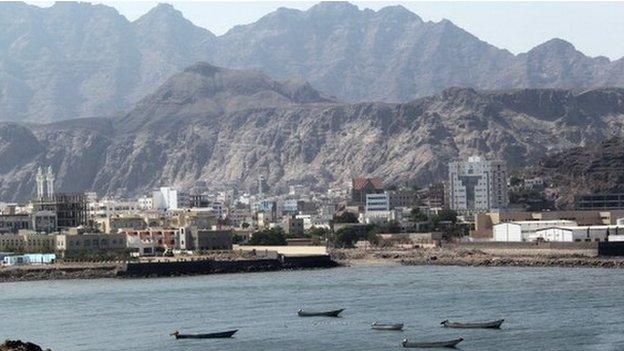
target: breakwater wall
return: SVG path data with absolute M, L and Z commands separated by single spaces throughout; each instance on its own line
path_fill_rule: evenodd
M 597 250 L 598 246 L 598 242 L 463 242 L 454 244 L 459 248 L 486 249 L 535 249 L 558 250 Z
M 227 261 L 209 260 L 189 260 L 135 263 L 127 263 L 124 269 L 119 270 L 117 274 L 120 277 L 147 277 L 212 274 L 274 271 L 292 269 L 323 268 L 337 267 L 339 264 L 332 260 L 329 255 L 319 255 L 317 256 L 285 257 L 281 256 L 276 259 L 232 260 Z
M 601 256 L 624 256 L 624 242 L 600 242 L 598 246 L 598 254 Z

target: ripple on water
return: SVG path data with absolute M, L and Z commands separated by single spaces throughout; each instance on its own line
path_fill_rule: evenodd
M 143 350 L 147 351 L 194 350 L 376 350 L 398 349 L 402 338 L 423 339 L 465 337 L 461 350 L 621 350 L 624 340 L 621 331 L 624 319 L 620 289 L 624 280 L 624 271 L 593 269 L 493 267 L 489 268 L 454 267 L 392 267 L 377 266 L 304 271 L 222 275 L 158 279 L 61 281 L 0 284 L 0 306 L 4 317 L 0 319 L 0 338 L 20 338 L 33 341 L 58 350 L 72 351 Z M 467 320 L 507 319 L 502 330 L 457 330 L 441 328 L 439 322 L 447 318 Z M 191 332 L 218 331 L 233 328 L 241 329 L 232 340 L 172 340 L 167 334 L 175 329 Z M 300 318 L 295 313 L 299 309 L 346 308 L 342 318 Z M 374 332 L 369 325 L 376 320 L 404 322 L 407 328 L 402 332 Z

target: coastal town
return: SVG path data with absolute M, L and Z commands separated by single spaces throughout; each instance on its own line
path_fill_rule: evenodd
M 345 2 L 197 1 L 156 3 L 136 1 L 0 1 L 0 311 L 0 351 L 83 351 L 326 350 L 459 349 L 469 351 L 624 350 L 621 287 L 624 283 L 624 45 L 624 2 L 487 2 L 455 3 L 431 1 Z
M 549 208 L 548 185 L 540 178 L 522 179 L 509 175 L 506 165 L 500 161 L 473 156 L 448 163 L 448 178 L 423 188 L 413 185 L 387 184 L 379 177 L 357 177 L 344 187 L 319 189 L 309 185 L 293 184 L 283 193 L 272 189 L 261 174 L 254 189 L 245 193 L 234 187 L 211 187 L 201 180 L 191 189 L 180 190 L 173 187 L 161 187 L 148 194 L 136 197 L 100 197 L 95 193 L 64 193 L 55 191 L 55 175 L 52 167 L 39 167 L 36 174 L 36 196 L 28 204 L 3 203 L 0 218 L 0 260 L 5 268 L 42 266 L 95 268 L 99 264 L 124 262 L 123 269 L 153 275 L 222 272 L 214 269 L 214 261 L 256 262 L 255 266 L 242 264 L 237 270 L 324 267 L 336 262 L 354 264 L 392 259 L 403 264 L 447 264 L 474 265 L 492 264 L 543 265 L 583 265 L 583 262 L 526 260 L 526 255 L 560 257 L 575 255 L 591 258 L 624 255 L 624 203 L 618 194 L 595 194 L 578 196 L 577 208 L 562 210 Z M 146 264 L 190 261 L 213 262 L 205 268 L 157 265 L 144 272 Z M 540 199 L 521 203 L 510 201 L 520 193 L 529 193 Z M 269 264 L 257 269 L 257 260 L 280 259 L 281 265 Z M 119 275 L 120 265 L 113 264 L 105 276 Z M 5 280 L 20 279 L 14 274 L 25 271 L 13 269 Z M 620 266 L 599 261 L 592 266 Z M 473 260 L 464 260 L 467 251 Z M 509 260 L 520 253 L 523 258 Z M 492 261 L 492 254 L 502 259 Z M 225 271 L 238 271 L 231 266 Z

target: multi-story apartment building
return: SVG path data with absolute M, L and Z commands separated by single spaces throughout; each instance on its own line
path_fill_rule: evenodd
M 141 210 L 138 201 L 134 200 L 122 199 L 101 199 L 103 200 L 88 203 L 88 211 L 90 219 L 103 218 L 109 218 L 112 216 L 119 214 L 135 213 Z
M 389 199 L 389 205 L 391 209 L 402 207 L 412 208 L 413 207 L 418 206 L 419 203 L 418 192 L 412 189 L 398 189 L 388 191 Z
M 500 161 L 494 161 L 486 160 L 478 156 L 472 156 L 466 161 L 457 161 L 449 163 L 449 204 L 451 209 L 461 212 L 483 212 L 504 209 L 508 204 L 507 181 L 507 173 L 505 164 Z
M 47 213 L 51 212 L 56 214 L 56 224 L 59 229 L 65 229 L 75 227 L 86 224 L 88 219 L 87 200 L 86 196 L 84 194 L 74 193 L 75 194 L 65 193 L 61 194 L 56 194 L 46 197 L 41 197 L 36 201 L 33 202 L 33 212 L 43 212 Z
M 390 211 L 390 202 L 388 193 L 382 193 L 380 194 L 366 194 L 366 212 L 377 211 Z

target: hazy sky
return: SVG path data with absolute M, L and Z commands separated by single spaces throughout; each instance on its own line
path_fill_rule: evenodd
M 369 8 L 376 10 L 384 6 L 400 4 L 414 12 L 426 21 L 437 21 L 446 18 L 485 41 L 515 53 L 525 52 L 545 41 L 554 37 L 565 39 L 575 45 L 577 49 L 591 56 L 603 55 L 615 60 L 624 56 L 624 2 L 398 2 L 394 1 L 380 2 L 367 2 L 353 1 L 360 9 Z M 169 2 L 195 24 L 208 29 L 219 36 L 235 25 L 249 23 L 280 7 L 287 7 L 305 10 L 317 2 L 284 2 L 264 1 L 262 2 Z M 114 7 L 130 20 L 136 19 L 158 3 L 156 2 L 105 2 L 98 2 Z M 46 6 L 50 3 L 39 3 L 40 6 Z

